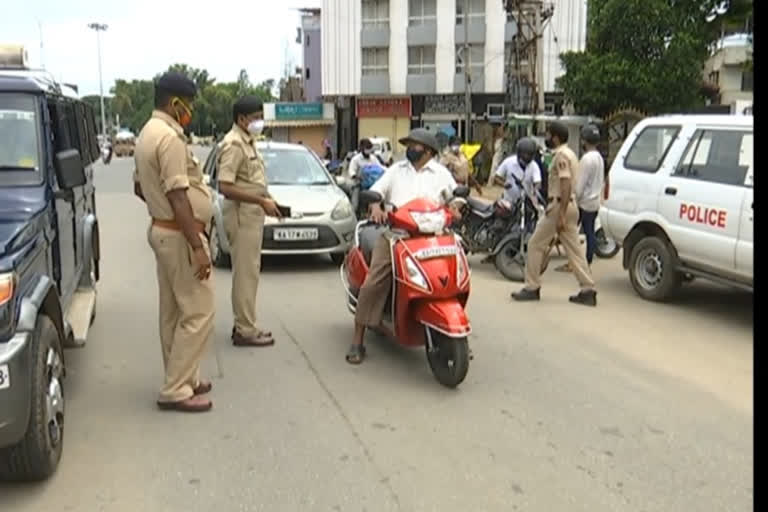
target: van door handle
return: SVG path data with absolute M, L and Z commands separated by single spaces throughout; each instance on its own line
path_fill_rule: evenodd
M 674 187 L 667 187 L 664 192 L 667 195 L 675 196 L 677 193 L 677 189 Z

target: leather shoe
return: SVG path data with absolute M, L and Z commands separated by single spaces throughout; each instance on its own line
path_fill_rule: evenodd
M 274 345 L 274 339 L 267 333 L 262 333 L 252 336 L 244 336 L 237 332 L 232 335 L 233 346 L 242 346 L 261 347 Z
M 582 290 L 576 295 L 569 297 L 569 301 L 572 303 L 595 307 L 597 304 L 596 298 L 597 292 L 594 290 Z
M 540 289 L 532 290 L 524 288 L 519 291 L 512 293 L 511 296 L 515 301 L 540 301 Z

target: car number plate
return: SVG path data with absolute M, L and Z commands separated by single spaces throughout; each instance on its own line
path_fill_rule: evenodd
M 10 388 L 10 378 L 9 369 L 8 365 L 0 365 L 0 390 Z
M 318 239 L 319 235 L 317 228 L 279 228 L 274 230 L 273 239 L 279 241 L 313 241 Z

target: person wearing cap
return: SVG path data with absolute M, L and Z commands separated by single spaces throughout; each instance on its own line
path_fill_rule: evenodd
M 182 74 L 170 72 L 161 76 L 155 84 L 154 111 L 140 132 L 135 149 L 134 193 L 145 202 L 151 220 L 147 239 L 156 259 L 159 294 L 159 327 L 165 373 L 165 379 L 157 403 L 161 409 L 191 412 L 208 411 L 213 405 L 204 395 L 211 391 L 212 383 L 200 379 L 200 364 L 212 333 L 215 307 L 209 248 L 205 234 L 213 216 L 211 192 L 204 182 L 201 167 L 188 145 L 184 130 L 191 122 L 197 88 L 194 82 Z
M 601 195 L 604 188 L 605 166 L 603 158 L 597 148 L 600 137 L 599 129 L 595 125 L 589 124 L 581 128 L 581 139 L 585 152 L 581 158 L 579 166 L 579 178 L 575 187 L 575 195 L 580 214 L 580 223 L 586 239 L 586 262 L 591 266 L 596 249 L 597 241 L 595 230 L 595 223 L 601 203 Z M 568 272 L 573 271 L 568 263 L 557 269 Z
M 280 210 L 269 194 L 263 158 L 256 148 L 254 139 L 263 131 L 263 103 L 257 96 L 244 96 L 233 104 L 233 125 L 221 142 L 218 157 L 218 188 L 225 198 L 222 209 L 226 234 L 231 245 L 232 271 L 232 281 L 231 298 L 234 321 L 231 338 L 235 346 L 267 346 L 275 344 L 271 332 L 260 329 L 257 324 L 256 299 L 259 281 L 265 216 L 280 217 Z
M 450 172 L 434 159 L 439 153 L 439 146 L 436 137 L 425 129 L 419 128 L 411 131 L 409 135 L 399 140 L 400 144 L 407 146 L 406 160 L 396 163 L 372 186 L 371 190 L 381 195 L 384 201 L 398 207 L 415 199 L 423 198 L 442 203 L 451 199 L 457 184 Z M 368 274 L 359 292 L 355 318 L 355 328 L 353 342 L 346 356 L 347 363 L 358 364 L 363 361 L 366 351 L 363 343 L 366 327 L 379 327 L 385 309 L 387 298 L 392 286 L 392 268 L 390 246 L 390 234 L 387 230 L 379 239 L 373 249 Z M 387 215 L 380 204 L 371 204 L 370 209 L 371 221 L 381 224 L 386 223 Z M 454 217 L 461 218 L 457 207 L 452 206 Z
M 449 140 L 448 145 L 439 162 L 446 167 L 452 174 L 457 184 L 467 185 L 469 180 L 470 168 L 469 161 L 461 150 L 461 142 L 458 137 L 452 136 Z
M 591 272 L 579 242 L 578 225 L 578 211 L 573 184 L 578 183 L 579 162 L 573 151 L 567 146 L 568 136 L 568 128 L 562 122 L 553 122 L 547 128 L 546 146 L 555 150 L 548 177 L 548 192 L 550 196 L 544 217 L 540 219 L 528 244 L 528 255 L 525 272 L 525 285 L 523 289 L 512 294 L 513 299 L 519 301 L 540 301 L 541 275 L 544 261 L 556 236 L 565 249 L 569 263 L 581 287 L 579 293 L 568 298 L 573 303 L 596 306 L 596 292 Z

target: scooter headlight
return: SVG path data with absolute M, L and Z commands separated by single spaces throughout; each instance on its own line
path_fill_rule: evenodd
M 410 212 L 411 217 L 417 225 L 421 233 L 432 234 L 440 232 L 444 229 L 446 222 L 446 216 L 444 210 L 440 210 L 432 212 Z
M 429 290 L 429 286 L 427 281 L 425 277 L 421 271 L 418 266 L 410 256 L 404 256 L 404 264 L 408 280 L 413 284 L 425 290 Z

